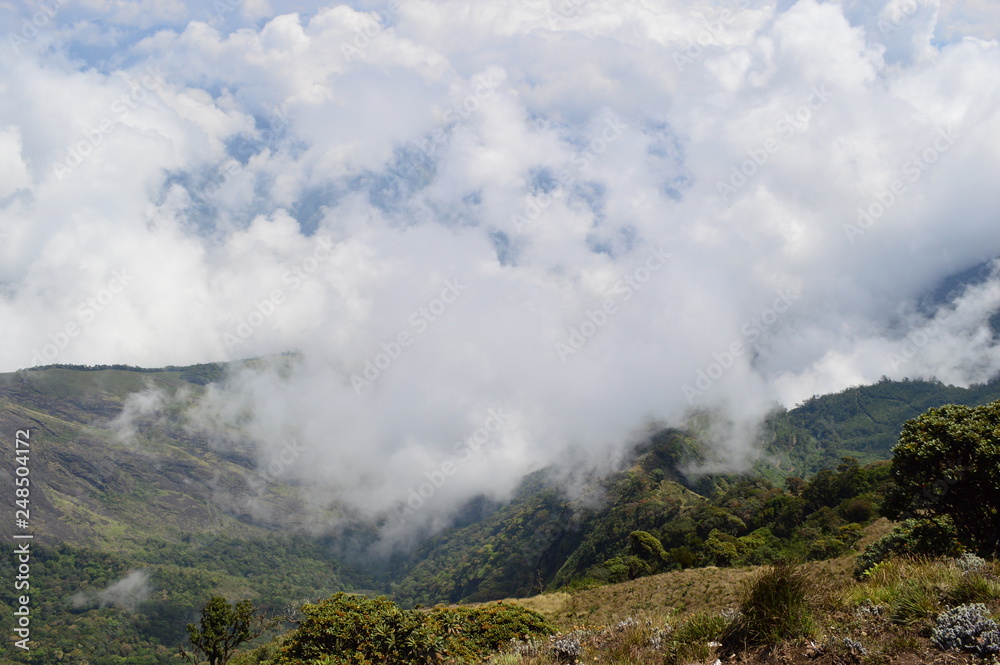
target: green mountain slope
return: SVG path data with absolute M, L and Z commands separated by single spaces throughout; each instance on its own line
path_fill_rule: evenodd
M 764 456 L 754 469 L 774 480 L 789 476 L 808 477 L 821 469 L 835 467 L 841 457 L 852 456 L 863 462 L 891 459 L 891 449 L 896 443 L 903 423 L 933 407 L 949 404 L 979 405 L 1000 399 L 1000 379 L 967 388 L 949 386 L 939 382 L 919 380 L 896 381 L 884 380 L 869 386 L 853 387 L 834 394 L 813 397 L 792 410 L 775 413 L 766 422 L 761 435 Z
M 30 430 L 30 525 L 32 554 L 31 591 L 38 617 L 29 662 L 172 663 L 186 623 L 195 619 L 206 598 L 213 593 L 252 598 L 271 611 L 346 589 L 371 588 L 370 581 L 341 565 L 324 540 L 294 534 L 285 521 L 305 523 L 306 515 L 296 489 L 265 482 L 255 471 L 250 446 L 216 449 L 207 437 L 187 431 L 172 411 L 197 398 L 204 383 L 223 374 L 219 365 L 156 371 L 125 369 L 84 370 L 56 368 L 0 375 L 0 431 L 10 438 L 19 430 Z M 118 421 L 129 398 L 152 388 L 163 391 L 167 412 L 153 421 L 138 416 L 128 422 Z M 2 621 L 11 622 L 16 595 L 11 585 L 2 587 Z M 15 506 L 10 466 L 1 490 L 4 505 Z M 14 579 L 9 556 L 0 561 L 5 579 Z

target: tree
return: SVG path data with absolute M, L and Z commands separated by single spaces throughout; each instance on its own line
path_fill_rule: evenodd
M 949 405 L 934 409 L 905 423 L 898 443 L 893 449 L 891 472 L 895 485 L 888 491 L 884 511 L 889 518 L 936 518 L 950 517 L 962 542 L 988 555 L 1000 555 L 1000 529 L 997 524 L 1000 507 L 1000 401 L 976 407 Z
M 647 563 L 651 571 L 655 573 L 663 571 L 669 565 L 669 560 L 660 540 L 646 531 L 634 531 L 629 534 L 626 553 L 637 557 Z
M 257 611 L 250 600 L 244 600 L 232 606 L 224 597 L 212 596 L 203 609 L 199 625 L 188 623 L 187 628 L 191 644 L 204 655 L 210 665 L 225 665 L 231 658 L 239 646 L 261 635 L 270 625 Z M 180 651 L 182 656 L 192 663 L 197 663 L 201 660 L 187 652 L 181 647 Z

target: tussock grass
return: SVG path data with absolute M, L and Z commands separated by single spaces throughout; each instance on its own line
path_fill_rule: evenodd
M 814 626 L 811 611 L 807 601 L 808 577 L 802 569 L 789 564 L 777 564 L 763 569 L 746 584 L 739 607 L 740 615 L 729 627 L 723 639 L 723 644 L 727 651 L 734 653 L 755 646 L 771 646 L 786 640 L 805 637 L 813 634 Z

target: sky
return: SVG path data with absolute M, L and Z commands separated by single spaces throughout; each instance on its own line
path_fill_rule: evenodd
M 752 456 L 753 429 L 767 410 L 881 378 L 932 377 L 959 385 L 988 380 L 1000 369 L 1000 351 L 986 320 L 1000 308 L 996 182 L 1000 166 L 1000 9 L 985 0 L 796 1 L 420 0 L 358 3 L 152 0 L 7 0 L 0 13 L 0 372 L 53 363 L 157 366 L 278 357 L 211 390 L 187 415 L 190 428 L 216 432 L 236 423 L 256 441 L 261 474 L 327 487 L 328 498 L 364 515 L 396 514 L 402 523 L 440 524 L 458 504 L 480 493 L 504 499 L 525 473 L 551 464 L 606 469 L 650 427 L 679 424 L 699 409 L 722 414 L 715 443 L 737 467 Z M 163 412 L 163 397 L 150 393 L 129 401 L 122 424 Z M 964 288 L 928 299 L 948 276 L 972 269 Z

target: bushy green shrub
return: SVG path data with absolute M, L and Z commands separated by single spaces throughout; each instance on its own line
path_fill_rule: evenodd
M 279 665 L 298 665 L 319 662 L 330 665 L 366 665 L 378 663 L 392 663 L 396 665 L 414 665 L 438 662 L 443 659 L 481 659 L 513 640 L 554 632 L 541 615 L 520 606 L 500 603 L 476 607 L 444 608 L 429 611 L 403 610 L 384 597 L 375 598 L 339 593 L 320 603 L 303 606 L 304 620 L 287 638 L 275 663 Z
M 608 581 L 615 583 L 623 582 L 644 576 L 652 574 L 653 571 L 649 564 L 635 556 L 627 555 L 612 558 L 604 562 Z
M 654 573 L 663 571 L 669 566 L 669 559 L 660 540 L 646 531 L 634 531 L 629 534 L 626 553 L 637 557 L 646 562 Z
M 871 544 L 858 556 L 854 573 L 859 579 L 877 564 L 894 556 L 904 555 L 955 556 L 961 552 L 962 546 L 957 540 L 955 527 L 948 517 L 935 518 L 908 519 L 896 526 L 893 531 Z
M 826 537 L 815 540 L 811 543 L 808 552 L 808 558 L 812 560 L 818 560 L 832 558 L 843 554 L 850 548 L 844 541 L 837 538 Z
M 433 610 L 425 615 L 432 631 L 445 636 L 449 641 L 447 646 L 449 653 L 470 657 L 476 657 L 496 651 L 516 640 L 522 640 L 533 636 L 553 634 L 555 630 L 540 614 L 516 604 L 497 602 L 473 607 L 442 608 Z

